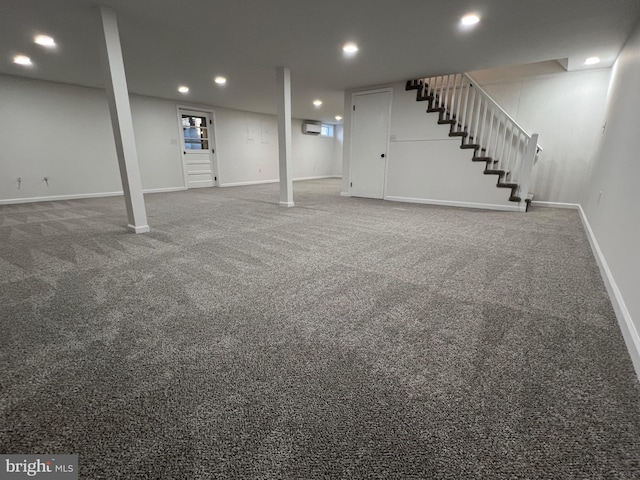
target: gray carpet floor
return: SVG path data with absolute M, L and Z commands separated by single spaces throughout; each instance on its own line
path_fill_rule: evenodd
M 1 326 L 0 453 L 78 453 L 84 479 L 640 479 L 640 388 L 577 211 L 533 208 L 528 214 L 459 209 L 340 197 L 338 180 L 295 182 L 295 208 L 279 208 L 277 184 L 145 195 L 152 232 L 142 235 L 128 234 L 122 197 L 0 206 L 0 302 Z

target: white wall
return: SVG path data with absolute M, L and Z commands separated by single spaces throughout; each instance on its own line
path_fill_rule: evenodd
M 461 141 L 460 137 L 449 137 L 450 125 L 438 125 L 439 114 L 426 112 L 428 102 L 416 102 L 416 91 L 406 91 L 404 84 L 396 84 L 393 88 L 393 97 L 388 158 L 386 196 L 396 200 L 475 206 L 487 208 L 517 209 L 518 203 L 508 201 L 511 190 L 496 188 L 497 179 L 496 175 L 484 175 L 485 162 L 472 162 L 473 150 L 460 149 Z
M 0 75 L 0 203 L 114 194 L 122 191 L 105 93 L 101 90 L 57 83 Z M 221 185 L 254 183 L 278 180 L 277 125 L 275 116 L 211 107 L 200 107 L 215 112 L 216 132 L 216 149 L 219 167 L 218 175 Z M 143 187 L 145 191 L 171 190 L 185 188 L 176 101 L 132 95 L 131 106 Z M 293 120 L 293 153 L 294 177 L 338 176 L 340 172 L 336 159 L 336 139 L 302 135 L 299 120 Z M 22 178 L 21 189 L 17 188 L 17 178 Z M 45 176 L 49 178 L 49 187 L 44 180 Z
M 277 181 L 279 177 L 278 166 L 277 122 L 275 116 L 226 109 L 215 108 L 216 130 L 216 144 L 220 171 L 219 172 L 220 185 L 225 186 Z
M 613 70 L 607 103 L 606 114 L 607 128 L 600 138 L 600 145 L 596 155 L 591 176 L 586 185 L 581 203 L 589 226 L 602 253 L 601 262 L 612 298 L 639 376 L 640 372 L 640 295 L 640 214 L 638 208 L 638 183 L 640 179 L 640 166 L 637 133 L 640 119 L 640 25 L 638 25 L 617 60 Z
M 2 112 L 0 118 L 0 200 L 112 192 L 121 190 L 118 166 L 106 99 L 105 95 L 98 90 L 0 75 L 0 99 Z M 19 191 L 15 180 L 22 177 L 22 184 Z M 49 176 L 49 187 L 42 179 Z
M 336 164 L 336 144 L 341 143 L 341 138 L 337 137 L 334 128 L 334 137 L 325 137 L 318 135 L 310 135 L 302 134 L 302 120 L 293 119 L 292 122 L 292 149 L 293 179 L 299 179 L 321 177 L 338 176 L 340 173 L 339 164 Z M 329 163 L 326 159 L 330 159 Z
M 407 91 L 404 83 L 393 85 L 389 146 L 387 154 L 387 168 L 385 192 L 385 199 L 422 203 L 433 203 L 474 207 L 518 210 L 517 202 L 509 202 L 510 190 L 497 188 L 497 177 L 483 174 L 485 163 L 472 163 L 473 151 L 460 149 L 461 141 L 459 137 L 449 137 L 449 126 L 437 124 L 438 114 L 426 112 L 428 102 L 416 102 L 416 91 Z M 356 90 L 347 92 L 345 99 L 345 139 L 342 194 L 349 195 L 349 164 L 350 158 L 349 143 L 352 95 Z
M 139 96 L 131 96 L 130 100 L 143 189 L 147 191 L 152 190 L 162 190 L 180 188 L 184 186 L 182 162 L 176 107 L 174 102 L 155 98 Z
M 539 142 L 544 151 L 534 170 L 535 179 L 532 189 L 535 195 L 534 200 L 540 201 L 577 204 L 596 150 L 597 142 L 603 124 L 606 95 L 611 69 L 600 69 L 539 75 L 514 76 L 509 74 L 509 68 L 496 71 L 474 72 L 473 76 L 484 89 L 529 133 L 539 133 Z

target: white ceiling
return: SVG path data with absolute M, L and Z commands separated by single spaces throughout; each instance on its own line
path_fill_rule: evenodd
M 197 104 L 212 105 L 275 114 L 275 66 L 291 67 L 293 96 L 293 117 L 330 121 L 343 111 L 344 89 L 401 81 L 426 75 L 477 70 L 567 58 L 569 70 L 582 68 L 585 57 L 596 55 L 604 60 L 598 67 L 610 67 L 640 16 L 640 0 L 219 0 L 0 0 L 0 73 L 92 86 L 103 85 L 99 59 L 100 25 L 97 5 L 113 6 L 117 13 L 130 92 Z M 471 10 L 480 14 L 483 21 L 472 30 L 462 31 L 458 25 L 460 17 Z M 59 45 L 53 52 L 32 43 L 34 34 L 43 33 L 53 36 Z M 351 59 L 345 58 L 340 48 L 347 41 L 357 41 L 361 51 Z M 20 53 L 31 56 L 35 66 L 26 69 L 11 62 L 14 55 Z M 216 74 L 228 77 L 228 84 L 221 88 L 211 81 Z M 185 96 L 178 93 L 177 86 L 185 84 L 192 90 Z M 319 110 L 310 103 L 317 97 L 325 102 Z

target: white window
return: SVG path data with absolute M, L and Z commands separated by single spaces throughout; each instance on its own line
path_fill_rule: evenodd
M 205 150 L 209 149 L 208 130 L 205 117 L 185 114 L 182 114 L 182 119 L 183 135 L 185 150 Z
M 329 137 L 333 137 L 334 135 L 334 125 L 328 124 L 322 124 L 321 127 L 321 136 Z

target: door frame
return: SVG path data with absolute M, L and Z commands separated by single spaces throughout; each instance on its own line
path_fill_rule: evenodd
M 181 111 L 186 110 L 190 112 L 199 112 L 206 113 L 211 121 L 209 126 L 210 149 L 213 148 L 213 152 L 209 151 L 210 156 L 212 156 L 212 164 L 214 183 L 214 187 L 221 186 L 219 163 L 219 153 L 217 143 L 217 137 L 216 133 L 217 123 L 215 114 L 215 110 L 210 107 L 206 107 L 183 104 L 176 104 L 176 115 L 178 126 L 180 152 L 183 174 L 183 181 L 185 189 L 188 189 L 188 178 L 185 154 L 185 150 Z
M 383 188 L 382 199 L 386 199 L 387 182 L 388 172 L 389 148 L 390 141 L 391 119 L 393 96 L 393 87 L 384 87 L 375 89 L 353 92 L 351 96 L 350 117 L 350 122 L 349 157 L 349 196 L 351 194 L 353 155 L 353 140 L 355 117 L 353 114 L 355 105 L 355 97 L 361 95 L 367 95 L 381 93 L 389 93 L 388 118 L 386 137 L 386 149 L 384 163 L 384 169 Z

